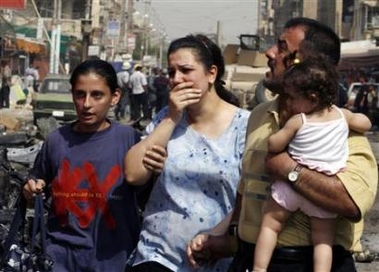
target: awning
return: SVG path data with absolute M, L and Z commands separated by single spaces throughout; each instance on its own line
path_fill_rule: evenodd
M 377 0 L 367 0 L 363 1 L 364 4 L 369 6 L 372 7 L 378 6 L 379 1 Z
M 46 46 L 45 44 L 34 41 L 21 38 L 16 38 L 16 42 L 17 46 L 18 49 L 26 52 L 27 53 L 36 53 L 34 54 L 41 53 L 46 53 Z
M 373 66 L 377 66 L 379 62 L 379 47 L 377 47 L 375 41 L 369 40 L 362 40 L 360 41 L 345 42 L 341 43 L 341 53 L 340 70 L 346 70 L 364 68 L 368 68 Z
M 30 38 L 35 38 L 36 36 L 37 29 L 32 27 L 24 26 L 13 26 L 14 30 L 15 28 L 16 33 L 22 35 L 23 37 Z M 62 34 L 61 37 L 60 50 L 61 54 L 65 54 L 67 50 L 68 43 L 71 41 L 72 37 L 72 36 Z M 51 31 L 48 31 L 48 34 L 51 38 Z
M 346 70 L 353 70 L 361 68 L 368 68 L 376 66 L 379 62 L 379 57 L 377 54 L 376 56 L 370 57 L 364 57 L 346 58 L 342 59 L 339 65 L 339 67 L 341 71 Z

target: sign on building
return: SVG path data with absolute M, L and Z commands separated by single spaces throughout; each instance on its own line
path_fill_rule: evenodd
M 120 25 L 119 21 L 115 20 L 109 20 L 107 26 L 107 32 L 106 32 L 108 37 L 118 37 L 120 34 Z
M 26 5 L 26 0 L 0 0 L 0 8 L 3 9 L 25 9 Z
M 100 56 L 100 46 L 98 45 L 89 45 L 88 48 L 88 56 Z
M 128 33 L 128 45 L 127 45 L 129 50 L 132 51 L 135 49 L 136 42 L 135 35 L 132 33 Z

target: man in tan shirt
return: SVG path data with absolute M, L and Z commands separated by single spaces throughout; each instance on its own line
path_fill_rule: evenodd
M 270 184 L 273 178 L 283 180 L 291 184 L 296 191 L 315 204 L 329 211 L 337 213 L 335 246 L 333 248 L 333 262 L 331 271 L 338 272 L 356 271 L 351 252 L 362 249 L 359 241 L 363 228 L 363 218 L 372 206 L 376 195 L 378 176 L 377 165 L 368 140 L 362 135 L 351 132 L 348 139 L 349 153 L 346 170 L 335 175 L 328 176 L 306 168 L 296 171 L 296 162 L 285 152 L 273 155 L 267 153 L 267 138 L 284 124 L 281 120 L 286 120 L 287 110 L 282 102 L 280 93 L 283 72 L 290 67 L 295 55 L 301 44 L 306 42 L 315 52 L 324 54 L 327 59 L 337 67 L 340 57 L 340 42 L 338 36 L 328 27 L 314 20 L 306 18 L 294 18 L 287 22 L 283 32 L 280 36 L 277 43 L 266 51 L 270 70 L 267 74 L 264 82 L 266 87 L 280 95 L 276 100 L 257 106 L 251 113 L 248 125 L 245 151 L 242 163 L 242 177 L 238 188 L 237 199 L 234 211 L 209 233 L 199 235 L 189 242 L 188 253 L 191 263 L 196 266 L 200 257 L 219 258 L 234 255 L 233 262 L 228 272 L 244 272 L 252 268 L 255 243 L 258 235 L 262 217 L 262 208 L 269 193 Z M 279 237 L 268 271 L 312 271 L 313 267 L 311 239 L 310 235 L 309 218 L 300 212 L 296 212 L 286 224 Z

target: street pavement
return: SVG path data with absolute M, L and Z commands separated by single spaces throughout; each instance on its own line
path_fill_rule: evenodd
M 370 250 L 371 253 L 376 254 L 376 258 L 373 262 L 369 263 L 362 263 L 356 262 L 357 272 L 379 272 L 379 195 L 377 192 L 376 200 L 370 212 L 366 215 L 365 222 L 365 226 L 361 241 L 364 248 Z M 378 162 L 379 164 L 379 132 L 370 132 L 367 136 L 370 141 L 372 148 Z
M 369 263 L 362 263 L 356 262 L 357 272 L 379 272 L 379 198 L 378 193 L 373 207 L 368 214 L 365 219 L 365 226 L 361 241 L 364 248 L 370 250 L 370 252 L 376 254 L 376 258 L 373 262 Z

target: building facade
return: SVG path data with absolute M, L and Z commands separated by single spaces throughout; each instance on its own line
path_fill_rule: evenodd
M 289 18 L 301 16 L 316 19 L 326 23 L 333 28 L 343 41 L 349 41 L 369 39 L 374 39 L 379 37 L 379 0 L 336 0 L 332 1 L 318 0 L 259 0 L 260 8 L 259 28 L 259 34 L 264 37 L 273 36 L 281 31 L 285 23 Z
M 341 36 L 342 34 L 341 27 L 343 0 L 326 1 L 322 0 L 259 0 L 261 18 L 258 19 L 259 25 L 258 27 L 260 36 L 271 36 L 281 32 L 285 23 L 289 18 L 298 17 L 307 17 L 320 20 L 327 23 L 330 26 Z

